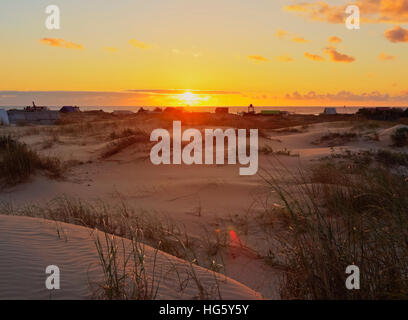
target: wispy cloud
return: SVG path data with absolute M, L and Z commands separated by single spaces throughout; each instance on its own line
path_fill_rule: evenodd
M 333 36 L 329 37 L 328 41 L 331 43 L 338 43 L 342 42 L 342 39 L 336 36 Z
M 324 61 L 324 58 L 322 56 L 315 54 L 313 54 L 306 52 L 305 51 L 304 56 L 307 58 L 314 61 Z
M 279 28 L 276 32 L 275 35 L 277 37 L 282 40 L 286 38 L 287 36 L 291 36 L 292 37 L 291 40 L 292 42 L 301 43 L 306 43 L 310 42 L 310 41 L 300 36 L 295 33 L 284 30 L 283 30 Z
M 277 56 L 275 59 L 280 62 L 293 62 L 294 60 L 293 58 L 288 55 L 280 55 L 282 56 Z
M 344 23 L 346 15 L 345 10 L 346 6 L 350 4 L 357 5 L 360 9 L 362 17 L 362 21 L 368 23 L 408 23 L 408 6 L 406 0 L 359 0 L 351 3 L 344 0 L 345 4 L 335 5 L 331 5 L 325 1 L 317 0 L 316 1 L 300 2 L 283 7 L 286 11 L 293 12 L 299 15 L 306 17 L 311 20 L 332 23 Z
M 275 34 L 275 36 L 281 39 L 285 38 L 288 33 L 287 31 L 280 29 L 278 29 Z
M 395 60 L 396 58 L 395 56 L 387 54 L 388 53 L 383 52 L 379 55 L 378 59 L 382 61 L 388 61 Z
M 398 94 L 394 95 L 387 93 L 382 93 L 378 91 L 366 92 L 359 94 L 348 91 L 341 91 L 337 93 L 333 94 L 327 93 L 321 94 L 314 92 L 316 91 L 311 91 L 305 94 L 302 94 L 296 91 L 292 93 L 285 95 L 285 98 L 291 100 L 303 100 L 320 101 L 343 102 L 347 101 L 352 102 L 408 102 L 408 91 L 403 91 Z
M 269 60 L 269 59 L 263 56 L 259 55 L 249 55 L 248 58 L 249 59 L 256 62 L 268 62 Z
M 310 42 L 310 41 L 302 37 L 300 37 L 296 36 L 292 38 L 292 41 L 298 43 L 306 43 Z
M 312 20 L 329 22 L 332 23 L 341 23 L 344 21 L 345 13 L 343 6 L 331 6 L 321 0 L 316 2 L 304 2 L 285 6 L 284 10 L 291 12 L 293 12 L 306 17 Z
M 178 94 L 183 94 L 187 91 L 192 93 L 194 94 L 198 94 L 225 95 L 232 95 L 239 94 L 241 93 L 237 91 L 215 90 L 200 90 L 180 89 L 128 89 L 130 90 L 126 90 L 126 92 L 138 93 L 157 94 L 171 95 Z
M 152 47 L 151 45 L 141 41 L 133 39 L 131 39 L 130 41 L 129 39 L 129 44 L 135 47 L 143 50 L 150 49 Z
M 42 44 L 50 46 L 57 47 L 72 49 L 76 49 L 81 50 L 83 49 L 83 45 L 75 43 L 58 38 L 43 38 L 39 40 Z

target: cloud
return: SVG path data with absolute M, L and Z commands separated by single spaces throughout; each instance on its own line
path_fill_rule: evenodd
M 304 100 L 317 101 L 346 102 L 408 102 L 408 91 L 403 91 L 398 94 L 393 96 L 388 93 L 380 93 L 379 91 L 375 91 L 364 93 L 359 94 L 348 91 L 343 90 L 333 94 L 328 93 L 324 94 L 319 94 L 314 91 L 311 91 L 305 94 L 302 94 L 296 91 L 291 94 L 286 94 L 285 97 L 286 99 L 291 100 L 306 101 Z
M 395 60 L 396 58 L 395 56 L 387 54 L 384 52 L 383 52 L 379 55 L 378 59 L 382 61 L 388 61 Z
M 306 52 L 305 51 L 304 56 L 307 58 L 314 61 L 324 61 L 324 58 L 322 56 L 315 54 L 313 54 Z
M 288 55 L 280 55 L 282 56 L 277 56 L 275 59 L 280 62 L 293 62 L 294 60 L 293 58 Z
M 401 26 L 396 26 L 392 29 L 386 30 L 384 34 L 387 39 L 391 42 L 393 43 L 404 42 L 408 42 L 408 30 L 400 27 Z M 407 5 L 408 7 L 408 2 Z
M 118 48 L 114 47 L 104 47 L 103 50 L 107 52 L 113 52 L 111 53 L 118 52 Z
M 277 38 L 283 39 L 287 34 L 288 36 L 288 32 L 284 30 L 280 29 L 279 28 L 275 34 L 275 36 L 279 37 Z
M 136 39 L 131 39 L 130 41 L 129 39 L 129 44 L 130 44 L 135 47 L 143 50 L 150 49 L 151 47 L 152 46 L 148 44 L 141 41 L 135 40 Z
M 302 43 L 307 43 L 311 41 L 305 39 L 302 37 L 293 37 L 292 40 L 293 42 Z
M 165 101 L 171 102 L 174 97 L 187 91 L 182 89 L 133 89 L 135 90 L 117 91 L 0 91 L 0 100 L 3 105 L 14 106 L 30 105 L 31 101 L 36 101 L 38 105 L 59 106 L 68 104 L 81 106 L 94 106 L 98 109 L 103 106 L 126 106 L 147 105 L 156 106 L 165 105 Z M 242 93 L 236 91 L 218 90 L 187 90 L 195 94 L 201 95 L 202 99 L 205 99 L 204 95 L 238 95 Z
M 126 90 L 126 92 L 138 93 L 153 94 L 162 94 L 166 95 L 183 94 L 187 91 L 188 91 L 194 94 L 198 94 L 225 95 L 232 95 L 239 94 L 241 93 L 237 91 L 215 90 L 197 90 L 177 89 L 129 89 L 131 90 Z
M 78 44 L 64 40 L 65 39 L 55 38 L 42 38 L 41 40 L 40 38 L 40 43 L 50 46 L 57 47 L 72 49 L 76 49 L 81 50 L 83 49 L 83 46 L 80 44 Z
M 256 62 L 268 62 L 269 60 L 269 59 L 263 56 L 259 55 L 250 55 L 249 54 L 248 59 L 252 60 Z
M 338 43 L 342 42 L 342 39 L 336 36 L 332 36 L 327 40 L 331 43 Z
M 408 5 L 406 0 L 360 0 L 353 2 L 346 2 L 342 5 L 330 5 L 324 1 L 316 0 L 317 1 L 301 2 L 285 6 L 284 10 L 303 16 L 311 20 L 332 23 L 344 23 L 346 15 L 345 10 L 346 7 L 351 4 L 356 5 L 359 7 L 362 18 L 362 22 L 369 23 L 408 23 Z
M 355 58 L 351 56 L 344 54 L 340 53 L 333 47 L 329 47 L 325 49 L 325 53 L 329 55 L 330 56 L 332 61 L 337 62 L 339 62 L 350 63 L 355 61 Z
M 331 6 L 321 1 L 316 2 L 304 2 L 285 6 L 284 9 L 289 12 L 293 12 L 306 17 L 312 20 L 319 21 L 323 21 L 333 23 L 344 23 L 345 13 L 344 6 Z
M 287 37 L 285 36 L 291 35 L 293 36 L 291 40 L 292 42 L 301 43 L 306 43 L 310 42 L 310 41 L 300 36 L 299 36 L 294 33 L 280 29 L 278 29 L 275 34 L 275 36 L 282 40 L 283 39 Z

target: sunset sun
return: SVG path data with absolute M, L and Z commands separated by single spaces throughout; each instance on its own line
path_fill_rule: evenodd
M 199 99 L 199 97 L 195 94 L 191 92 L 187 91 L 179 96 L 179 100 L 186 104 L 191 105 L 198 101 Z

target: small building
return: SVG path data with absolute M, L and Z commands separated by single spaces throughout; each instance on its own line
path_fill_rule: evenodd
M 64 106 L 58 111 L 65 113 L 76 112 L 80 112 L 80 111 L 79 107 L 75 106 Z
M 34 101 L 32 101 L 32 106 L 28 106 L 24 108 L 24 111 L 27 112 L 37 112 L 48 111 L 49 109 L 48 107 L 44 106 L 36 106 Z
M 0 124 L 3 125 L 8 125 L 10 124 L 8 114 L 6 110 L 2 109 L 0 109 Z
M 215 109 L 215 113 L 218 114 L 228 114 L 229 112 L 229 108 L 227 107 L 218 107 Z
M 28 111 L 24 110 L 9 110 L 8 113 L 9 122 L 12 124 L 22 124 L 20 125 L 29 124 L 50 125 L 54 124 L 60 118 L 60 114 L 58 111 L 44 110 Z
M 327 106 L 324 110 L 323 114 L 326 115 L 336 115 L 337 113 L 337 112 L 336 108 L 328 107 Z

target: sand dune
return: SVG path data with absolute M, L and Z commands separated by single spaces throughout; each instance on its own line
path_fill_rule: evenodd
M 238 165 L 210 165 L 196 166 L 178 165 L 155 166 L 150 163 L 143 146 L 133 145 L 106 159 L 101 159 L 100 153 L 109 142 L 98 131 L 95 135 L 81 136 L 77 139 L 61 134 L 59 142 L 55 142 L 49 149 L 42 149 L 41 145 L 44 138 L 39 135 L 24 136 L 20 139 L 45 155 L 57 155 L 65 160 L 80 160 L 83 164 L 72 167 L 64 180 L 52 180 L 38 174 L 29 182 L 1 191 L 0 201 L 10 202 L 18 206 L 33 203 L 44 203 L 60 195 L 66 195 L 91 201 L 102 200 L 110 204 L 118 203 L 122 200 L 134 208 L 149 212 L 154 215 L 170 218 L 177 225 L 184 226 L 189 235 L 196 238 L 206 238 L 206 230 L 212 232 L 218 229 L 235 231 L 243 243 L 259 255 L 255 256 L 244 251 L 225 255 L 226 274 L 231 278 L 262 294 L 266 298 L 279 298 L 279 270 L 267 265 L 259 257 L 267 256 L 270 244 L 255 225 L 255 218 L 264 213 L 266 202 L 273 203 L 275 197 L 260 176 L 238 176 Z M 300 167 L 307 168 L 321 158 L 345 150 L 356 151 L 390 147 L 390 136 L 398 127 L 378 128 L 371 130 L 379 135 L 379 142 L 366 138 L 369 132 L 355 130 L 352 123 L 332 122 L 294 127 L 280 132 L 265 129 L 266 137 L 260 137 L 259 146 L 269 145 L 274 151 L 289 150 L 292 156 L 260 153 L 259 161 L 260 173 L 264 170 L 278 174 L 283 172 L 277 161 L 284 165 L 289 171 L 295 171 Z M 32 283 L 44 281 L 44 266 L 35 257 L 50 254 L 36 246 L 36 241 L 54 240 L 47 245 L 51 252 L 62 246 L 63 252 L 75 252 L 78 256 L 71 261 L 62 260 L 68 267 L 72 264 L 74 270 L 82 270 L 96 261 L 93 243 L 89 239 L 87 232 L 77 232 L 77 227 L 65 226 L 74 236 L 66 244 L 56 240 L 55 226 L 41 221 L 42 229 L 28 228 L 28 221 L 21 224 L 8 220 L 16 231 L 27 230 L 27 236 L 16 241 L 33 238 L 33 253 L 23 246 L 23 241 L 9 253 L 18 255 L 19 250 L 31 260 L 36 261 L 39 274 L 29 279 Z M 314 143 L 329 133 L 340 133 L 356 132 L 360 135 L 354 140 L 331 147 L 326 143 Z M 88 297 L 84 277 L 76 290 L 78 278 L 72 278 L 72 288 L 66 292 L 73 297 Z M 22 266 L 12 269 L 13 261 L 1 261 L 10 270 L 6 279 L 11 289 L 14 283 L 18 288 L 19 280 L 12 277 L 16 269 L 22 276 L 27 271 Z M 160 124 L 146 121 L 140 124 L 147 132 Z M 171 291 L 171 286 L 162 293 L 164 297 L 179 298 L 176 292 Z M 9 232 L 0 236 L 3 241 L 1 245 L 7 249 L 7 235 L 13 235 Z M 79 250 L 74 244 L 79 242 L 82 238 L 85 244 Z M 235 297 L 230 291 L 226 286 L 226 297 Z M 43 299 L 49 292 L 42 292 Z M 90 269 L 94 275 L 98 273 L 94 269 Z M 41 222 L 32 220 L 37 226 Z M 194 291 L 187 291 L 189 296 Z M 35 293 L 27 292 L 29 296 Z M 85 278 L 86 272 L 82 271 Z
M 0 299 L 90 299 L 93 295 L 91 288 L 96 287 L 101 279 L 102 273 L 94 241 L 95 237 L 101 233 L 86 228 L 35 218 L 0 215 Z M 187 286 L 181 291 L 174 269 L 178 271 L 181 279 L 188 279 L 189 264 L 179 259 L 159 251 L 157 255 L 156 270 L 156 278 L 160 280 L 157 298 L 162 299 L 190 299 L 198 296 L 198 289 L 192 278 L 183 284 Z M 259 294 L 236 281 L 194 265 L 194 271 L 204 287 L 216 289 L 218 282 L 220 292 L 223 299 L 257 299 L 262 298 Z M 49 265 L 55 265 L 60 268 L 61 276 L 61 289 L 50 291 L 45 288 L 45 268 Z M 147 275 L 150 277 L 154 276 L 152 268 L 155 250 L 149 246 L 145 246 Z M 57 235 L 57 228 L 64 234 L 60 239 Z M 125 239 L 125 247 L 129 245 L 129 241 Z

